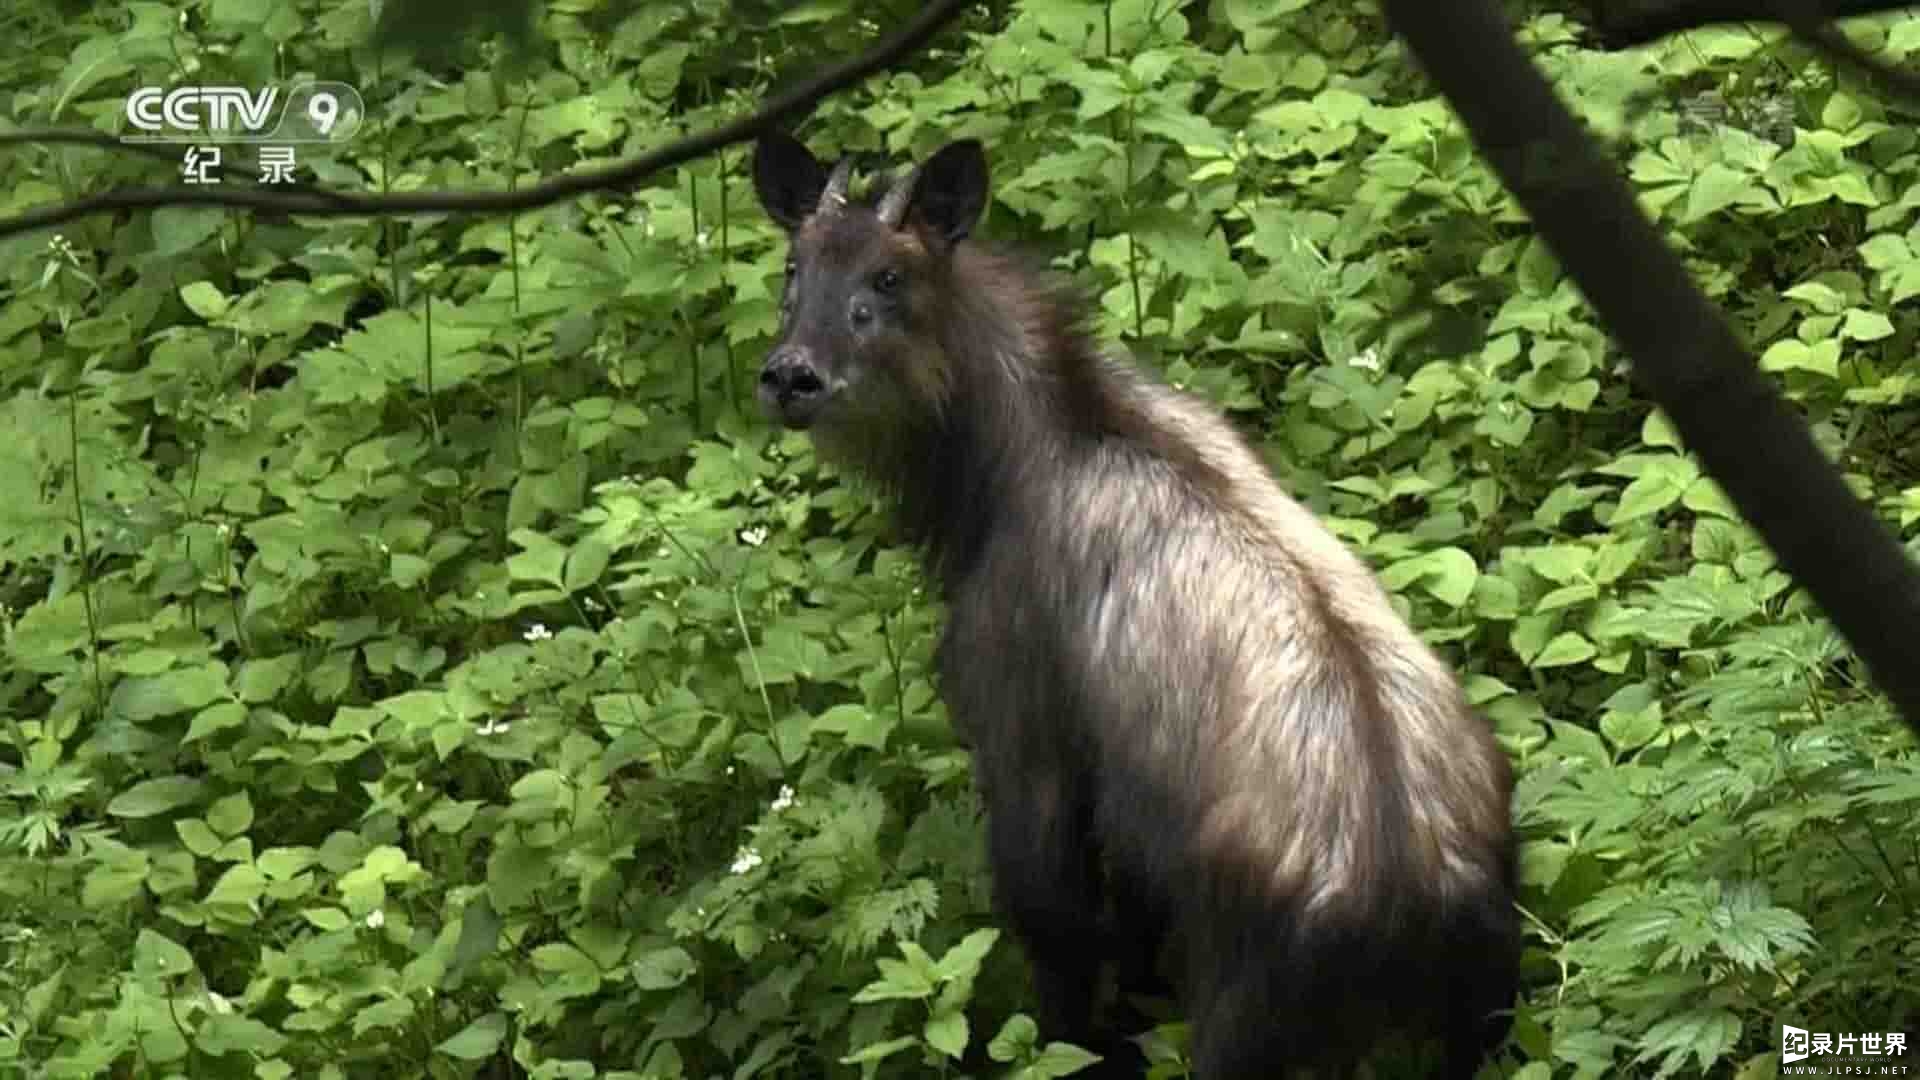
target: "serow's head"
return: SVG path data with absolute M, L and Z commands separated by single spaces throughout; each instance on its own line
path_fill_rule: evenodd
M 951 267 L 955 246 L 969 234 L 986 206 L 987 170 L 983 147 L 974 139 L 952 142 L 891 184 L 877 200 L 855 200 L 849 195 L 850 161 L 829 170 L 802 144 L 787 134 L 773 133 L 760 138 L 754 158 L 754 182 L 762 206 L 789 237 L 779 337 L 760 373 L 757 396 L 768 417 L 790 428 L 837 440 L 866 441 L 942 411 L 952 376 L 942 342 L 948 340 L 946 323 L 954 317 Z

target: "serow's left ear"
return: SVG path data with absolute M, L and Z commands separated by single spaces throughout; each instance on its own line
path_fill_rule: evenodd
M 950 245 L 969 235 L 977 224 L 986 204 L 988 189 L 988 167 L 982 143 L 973 139 L 962 139 L 947 144 L 925 161 L 914 173 L 906 200 L 906 213 L 899 223 L 916 220 Z

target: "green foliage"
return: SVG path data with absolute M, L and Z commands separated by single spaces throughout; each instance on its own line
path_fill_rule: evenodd
M 176 209 L 0 243 L 0 631 L 0 1071 L 49 1076 L 482 1076 L 509 1058 L 529 1077 L 955 1076 L 976 1053 L 1015 1076 L 1069 1076 L 1089 1055 L 1038 1041 L 1015 946 L 994 937 L 966 760 L 937 703 L 928 668 L 939 610 L 867 498 L 750 416 L 752 373 L 775 325 L 779 243 L 753 202 L 737 148 L 644 187 L 505 219 L 306 221 Z M 987 139 L 997 179 L 987 232 L 1038 246 L 1091 286 L 1106 331 L 1245 421 L 1289 484 L 1377 567 L 1415 623 L 1453 655 L 1520 766 L 1530 981 L 1509 1055 L 1527 1077 L 1769 1069 L 1779 1025 L 1913 1032 L 1920 762 L 1830 632 L 1622 374 L 1620 358 L 1454 123 L 1366 13 L 1347 4 L 1024 0 L 990 6 L 911 69 L 824 105 L 805 131 L 820 148 L 917 154 L 956 134 Z M 1920 150 L 1913 130 L 1776 38 L 1727 27 L 1621 56 L 1582 51 L 1562 17 L 1534 17 L 1527 41 L 1582 113 L 1615 140 L 1644 200 L 1864 496 L 1911 537 L 1920 518 L 1913 296 L 1920 293 Z M 846 4 L 546 5 L 518 62 L 476 34 L 410 66 L 367 48 L 369 4 L 194 2 L 72 10 L 36 1 L 8 13 L 19 47 L 0 62 L 14 122 L 115 126 L 132 86 L 329 78 L 360 87 L 369 115 L 355 144 L 302 162 L 323 182 L 379 190 L 504 186 L 648 147 L 746 108 L 763 90 L 872 39 L 895 13 Z M 118 182 L 167 180 L 165 163 L 59 147 L 1 161 L 7 212 Z M 1896 58 L 1920 48 L 1911 18 L 1860 29 Z M 1177 1025 L 1150 1041 L 1162 1074 L 1180 1075 Z

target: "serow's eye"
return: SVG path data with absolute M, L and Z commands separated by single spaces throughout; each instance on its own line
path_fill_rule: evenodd
M 795 274 L 797 268 L 797 264 L 794 258 L 790 256 L 786 259 L 784 266 L 784 275 L 790 278 Z
M 900 284 L 900 275 L 892 269 L 884 269 L 877 272 L 872 278 L 872 286 L 876 292 L 883 294 L 890 294 L 897 290 Z

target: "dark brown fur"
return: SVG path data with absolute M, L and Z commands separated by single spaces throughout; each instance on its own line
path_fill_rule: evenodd
M 942 586 L 951 611 L 940 655 L 943 690 L 956 724 L 970 739 L 986 807 L 997 903 L 1029 952 L 1045 1034 L 1116 1050 L 1094 1007 L 1103 959 L 1118 958 L 1126 983 L 1150 982 L 1151 959 L 1171 934 L 1201 1080 L 1266 1079 L 1299 1067 L 1346 1068 L 1396 1030 L 1443 1041 L 1446 1076 L 1464 1079 L 1505 1035 L 1518 964 L 1510 765 L 1446 666 L 1405 625 L 1368 569 L 1276 484 L 1257 457 L 1216 411 L 1102 352 L 1086 328 L 1080 297 L 1036 269 L 967 237 L 985 201 L 985 160 L 976 143 L 952 143 L 874 202 L 853 202 L 797 141 L 763 139 L 754 167 L 763 205 L 790 231 L 797 270 L 787 283 L 783 336 L 762 375 L 762 403 L 777 420 L 810 430 L 823 452 L 883 485 Z M 1116 910 L 1119 937 L 1098 916 Z

